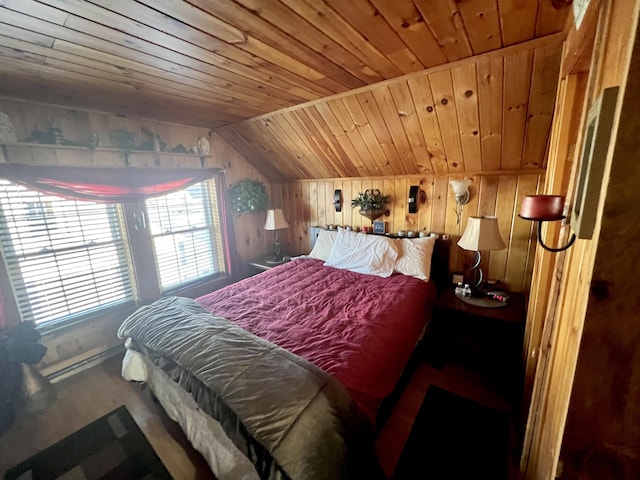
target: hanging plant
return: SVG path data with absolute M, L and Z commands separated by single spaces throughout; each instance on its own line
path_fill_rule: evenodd
M 240 214 L 261 212 L 266 210 L 268 206 L 269 200 L 265 187 L 262 182 L 256 180 L 246 179 L 238 182 L 229 189 L 229 196 L 232 208 L 236 212 Z
M 381 216 L 385 213 L 386 206 L 390 201 L 391 196 L 382 194 L 379 189 L 368 189 L 363 192 L 359 192 L 356 198 L 351 200 L 351 204 L 352 208 L 359 208 L 359 213 L 372 221 Z
M 356 198 L 352 199 L 351 203 L 352 209 L 357 207 L 362 210 L 383 209 L 388 202 L 389 204 L 391 196 L 382 194 L 379 189 L 368 189 L 363 192 L 359 192 Z

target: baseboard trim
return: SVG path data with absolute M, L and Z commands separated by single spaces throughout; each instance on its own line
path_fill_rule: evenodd
M 123 354 L 125 350 L 124 345 L 120 344 L 110 348 L 74 363 L 54 372 L 47 374 L 46 377 L 51 383 L 56 383 L 70 377 L 105 361 L 106 359 L 119 354 Z

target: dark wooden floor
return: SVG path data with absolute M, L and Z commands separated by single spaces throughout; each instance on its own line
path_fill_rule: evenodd
M 191 447 L 178 426 L 169 419 L 160 407 L 151 400 L 148 391 L 143 391 L 137 384 L 126 382 L 120 378 L 120 359 L 115 357 L 56 384 L 58 399 L 42 413 L 19 417 L 12 427 L 0 437 L 0 473 L 19 462 L 70 434 L 122 404 L 126 405 L 171 474 L 177 479 L 206 479 L 213 478 L 203 458 Z M 418 362 L 408 383 L 380 434 L 376 447 L 380 462 L 388 477 L 392 474 L 429 384 L 437 385 L 500 411 L 512 413 L 514 409 L 508 400 L 490 387 L 482 377 L 460 365 L 449 363 L 438 369 L 425 362 Z M 517 452 L 514 447 L 510 468 L 510 478 L 516 478 Z

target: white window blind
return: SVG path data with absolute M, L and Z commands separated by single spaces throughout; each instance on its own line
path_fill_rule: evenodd
M 133 296 L 127 257 L 126 244 L 121 232 L 118 209 L 116 205 L 102 204 L 69 200 L 32 191 L 4 180 L 0 180 L 0 243 L 9 275 L 23 320 L 32 320 L 39 324 L 68 319 L 131 300 Z
M 217 204 L 213 186 L 206 182 L 201 182 L 181 191 L 164 196 L 146 200 L 150 231 L 153 239 L 153 243 L 162 290 L 166 291 L 222 271 L 224 267 L 221 257 L 221 246 L 219 236 Z

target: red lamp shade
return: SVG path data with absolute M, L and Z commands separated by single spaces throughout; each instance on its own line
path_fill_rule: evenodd
M 565 196 L 559 195 L 532 195 L 523 197 L 519 216 L 524 219 L 535 221 L 556 221 L 565 218 L 563 214 L 565 200 Z

